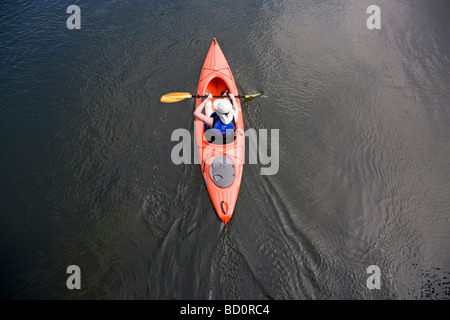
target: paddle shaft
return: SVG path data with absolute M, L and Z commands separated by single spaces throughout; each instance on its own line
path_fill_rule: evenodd
M 204 98 L 208 97 L 208 95 L 192 95 L 192 98 Z M 221 96 L 217 95 L 215 96 L 211 96 L 214 98 L 226 98 L 230 96 Z M 236 95 L 233 97 L 238 98 L 244 98 L 247 96 L 243 95 Z
M 185 99 L 194 98 L 205 98 L 209 96 L 207 95 L 192 95 L 188 92 L 172 92 L 174 93 L 169 93 L 162 96 L 160 100 L 161 102 L 166 103 L 171 103 L 181 101 Z M 255 97 L 260 95 L 258 92 L 257 94 L 249 95 L 236 95 L 235 98 L 240 98 L 251 99 Z M 224 98 L 228 97 L 229 99 L 229 96 L 219 96 L 217 95 L 212 97 L 217 98 Z

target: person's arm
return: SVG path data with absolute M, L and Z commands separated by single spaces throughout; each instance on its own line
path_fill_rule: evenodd
M 239 116 L 238 110 L 238 106 L 236 102 L 236 99 L 234 95 L 230 93 L 229 95 L 231 99 L 234 113 L 234 117 L 236 122 L 238 121 L 238 114 Z
M 211 128 L 213 125 L 213 119 L 210 117 L 206 116 L 203 112 L 203 110 L 208 102 L 212 99 L 212 95 L 210 93 L 207 98 L 195 109 L 194 113 L 193 113 L 196 118 L 200 120 Z

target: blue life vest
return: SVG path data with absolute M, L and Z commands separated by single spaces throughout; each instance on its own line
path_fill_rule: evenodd
M 223 144 L 221 143 L 226 144 L 230 142 L 232 142 L 228 140 L 233 139 L 236 127 L 234 118 L 234 116 L 232 121 L 226 125 L 222 123 L 222 122 L 216 112 L 214 112 L 209 116 L 214 119 L 213 120 L 213 124 L 212 131 L 215 132 L 207 137 L 206 137 L 209 142 L 213 142 Z M 223 140 L 224 141 L 216 141 L 215 137 L 219 137 L 222 136 Z M 207 125 L 205 123 L 205 133 L 206 133 L 208 129 L 212 129 Z
M 224 137 L 233 132 L 234 132 L 235 128 L 234 124 L 231 122 L 225 125 L 224 125 L 220 119 L 215 123 L 215 124 L 213 127 L 214 130 L 219 130 L 221 133 L 223 137 Z
M 236 128 L 234 124 L 234 120 L 227 124 L 226 125 L 222 123 L 222 122 L 216 113 L 217 112 L 213 112 L 210 117 L 214 118 L 214 120 L 212 129 L 217 131 L 219 133 L 224 137 L 225 137 L 229 134 L 233 133 Z M 209 129 L 209 126 L 205 126 L 205 131 Z

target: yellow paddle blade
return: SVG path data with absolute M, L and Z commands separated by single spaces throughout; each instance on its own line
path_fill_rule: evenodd
M 172 103 L 180 101 L 188 98 L 192 98 L 192 96 L 190 93 L 186 92 L 173 92 L 163 95 L 160 100 L 160 101 L 164 103 Z
M 245 95 L 246 100 L 247 99 L 250 99 L 261 95 L 261 93 L 255 93 L 257 94 Z

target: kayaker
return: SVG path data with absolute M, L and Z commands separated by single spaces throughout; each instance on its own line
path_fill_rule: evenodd
M 194 112 L 194 116 L 206 125 L 205 131 L 211 128 L 224 138 L 224 142 L 228 142 L 227 137 L 231 136 L 235 131 L 238 114 L 238 107 L 234 95 L 229 93 L 228 90 L 224 90 L 221 95 L 225 98 L 217 99 L 214 102 L 215 113 L 212 110 L 212 105 L 211 101 L 213 97 L 212 94 L 208 94 L 208 96 L 198 107 Z M 203 109 L 205 109 L 205 114 L 203 114 Z

